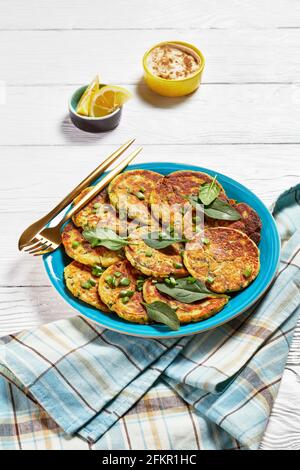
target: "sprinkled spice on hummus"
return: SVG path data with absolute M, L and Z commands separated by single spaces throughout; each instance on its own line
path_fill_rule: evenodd
M 190 77 L 195 74 L 200 67 L 200 58 L 191 48 L 178 44 L 167 43 L 156 47 L 149 53 L 147 60 L 147 65 L 152 74 L 161 78 L 172 80 L 178 80 Z

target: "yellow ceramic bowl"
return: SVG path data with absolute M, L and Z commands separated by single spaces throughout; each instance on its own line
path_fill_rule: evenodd
M 195 91 L 199 87 L 205 63 L 205 59 L 201 51 L 194 46 L 188 43 L 180 41 L 164 41 L 153 46 L 145 53 L 143 59 L 144 77 L 145 81 L 149 88 L 160 95 L 172 97 L 177 97 L 187 95 Z M 155 48 L 166 44 L 177 44 L 185 46 L 193 50 L 200 58 L 200 68 L 191 76 L 183 79 L 173 80 L 166 79 L 155 76 L 147 67 L 147 58 L 150 52 Z

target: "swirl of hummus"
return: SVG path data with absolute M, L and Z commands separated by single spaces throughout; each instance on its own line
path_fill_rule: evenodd
M 187 78 L 195 74 L 199 69 L 201 64 L 201 60 L 194 50 L 180 44 L 166 43 L 153 48 L 150 52 L 147 58 L 147 67 L 152 74 L 158 77 L 169 80 L 179 80 Z

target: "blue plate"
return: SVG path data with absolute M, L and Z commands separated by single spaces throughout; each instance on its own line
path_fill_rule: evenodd
M 48 255 L 44 256 L 44 262 L 46 270 L 52 284 L 63 298 L 82 315 L 109 329 L 122 333 L 142 337 L 162 338 L 183 336 L 194 334 L 214 328 L 225 323 L 244 312 L 260 298 L 270 285 L 277 270 L 280 254 L 280 241 L 275 222 L 270 212 L 257 196 L 241 184 L 222 174 L 205 168 L 189 165 L 170 163 L 155 162 L 146 164 L 132 165 L 127 169 L 145 169 L 155 171 L 165 175 L 178 170 L 193 170 L 205 172 L 213 176 L 217 175 L 218 180 L 224 188 L 229 198 L 244 202 L 252 206 L 259 215 L 262 221 L 261 241 L 259 246 L 260 250 L 261 269 L 259 275 L 250 286 L 233 297 L 222 311 L 212 317 L 201 322 L 182 325 L 179 331 L 172 331 L 165 325 L 142 325 L 130 323 L 120 318 L 115 314 L 108 314 L 91 307 L 72 296 L 66 288 L 63 275 L 64 268 L 70 261 L 62 247 Z

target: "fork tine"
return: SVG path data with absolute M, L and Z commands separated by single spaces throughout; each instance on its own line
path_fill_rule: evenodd
M 39 252 L 40 250 L 49 249 L 51 246 L 51 242 L 48 246 L 47 242 L 44 242 L 41 246 L 31 251 L 29 251 L 29 254 L 33 254 Z
M 33 256 L 39 256 L 53 252 L 54 250 L 52 247 L 51 249 L 41 250 L 43 251 L 38 251 L 35 253 L 33 253 Z
M 35 237 L 27 243 L 23 245 L 23 246 L 19 249 L 22 250 L 26 248 L 30 248 L 31 247 L 40 241 L 37 237 Z
M 41 247 L 45 242 L 45 241 L 40 240 L 36 240 L 38 241 L 32 244 L 27 246 L 26 249 L 23 250 L 27 252 L 35 248 Z

